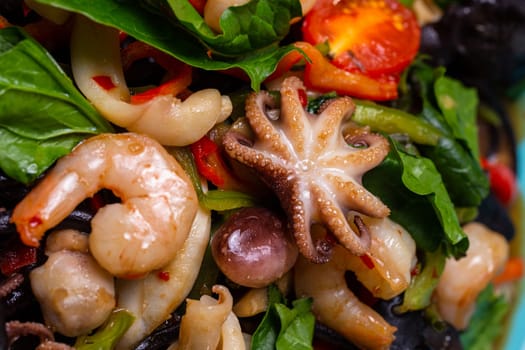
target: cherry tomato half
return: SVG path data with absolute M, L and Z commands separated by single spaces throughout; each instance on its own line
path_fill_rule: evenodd
M 360 72 L 372 77 L 395 74 L 400 73 L 414 58 L 419 48 L 420 40 L 420 28 L 413 12 L 395 0 L 318 0 L 313 8 L 305 17 L 302 29 L 304 40 L 314 45 L 328 42 L 329 48 L 329 55 L 332 59 L 332 64 L 351 72 Z

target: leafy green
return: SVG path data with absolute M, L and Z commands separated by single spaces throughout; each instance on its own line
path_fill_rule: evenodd
M 418 247 L 423 250 L 433 252 L 444 243 L 445 254 L 457 257 L 463 256 L 468 246 L 468 241 L 465 234 L 461 228 L 452 203 L 439 173 L 430 159 L 406 153 L 398 143 L 391 140 L 391 151 L 381 164 L 364 175 L 363 182 L 366 188 L 379 197 L 392 211 L 390 217 L 410 232 Z M 386 177 L 390 181 L 383 181 Z
M 292 302 L 292 309 L 283 304 L 274 304 L 275 310 L 279 316 L 281 324 L 281 329 L 276 344 L 276 349 L 290 349 L 294 350 L 299 349 L 312 349 L 313 331 L 315 324 L 315 318 L 311 311 L 312 299 L 302 298 Z
M 243 55 L 247 52 L 270 46 L 276 48 L 278 44 L 289 32 L 291 18 L 302 16 L 301 3 L 295 0 L 253 0 L 241 6 L 231 7 L 224 11 L 220 20 L 220 26 L 223 32 L 217 35 L 204 21 L 188 0 L 167 0 L 175 16 L 180 23 L 215 52 L 227 56 Z
M 476 122 L 478 99 L 476 90 L 471 88 L 467 88 L 460 82 L 445 76 L 441 76 L 434 82 L 434 90 L 437 103 L 452 131 L 454 138 L 465 142 L 470 152 L 475 159 L 479 159 L 479 153 L 478 136 Z
M 445 185 L 454 204 L 460 207 L 477 207 L 488 194 L 489 188 L 488 178 L 481 167 L 478 161 L 475 160 L 462 145 L 448 137 L 442 137 L 435 147 L 429 147 L 421 146 L 420 149 L 423 155 L 433 160 L 436 167 L 440 172 L 443 178 Z
M 495 294 L 491 283 L 479 295 L 476 302 L 476 308 L 469 325 L 466 331 L 460 334 L 460 340 L 465 350 L 489 350 L 493 348 L 493 344 L 503 329 L 503 320 L 509 309 L 510 305 L 504 298 L 504 296 Z
M 422 105 L 418 115 L 443 133 L 439 143 L 433 147 L 420 147 L 421 153 L 425 156 L 433 160 L 442 177 L 451 198 L 455 205 L 459 207 L 477 207 L 489 192 L 489 181 L 479 162 L 479 155 L 476 123 L 478 100 L 475 90 L 467 88 L 457 81 L 445 76 L 445 71 L 443 67 L 433 68 L 421 58 L 415 61 L 410 67 L 406 79 L 412 83 L 402 84 L 401 98 L 403 110 L 415 110 L 414 106 Z M 408 98 L 408 96 L 418 96 L 417 100 Z
M 95 134 L 112 131 L 111 127 L 80 93 L 54 60 L 38 43 L 17 27 L 11 27 L 0 30 L 0 146 L 3 151 L 0 154 L 0 166 L 7 175 L 23 183 L 29 183 L 34 180 L 60 157 L 69 153 L 74 146 L 83 139 Z
M 440 250 L 433 252 L 425 252 L 422 264 L 420 261 L 420 266 L 421 271 L 414 277 L 411 280 L 410 286 L 405 290 L 402 304 L 396 307 L 396 312 L 402 313 L 416 310 L 420 310 L 430 305 L 432 294 L 439 281 L 439 278 L 445 266 L 446 259 Z
M 37 2 L 53 6 L 84 15 L 96 22 L 109 26 L 117 28 L 133 37 L 169 54 L 183 62 L 194 67 L 206 70 L 223 70 L 238 68 L 244 71 L 250 79 L 252 89 L 259 90 L 262 81 L 274 72 L 279 61 L 289 52 L 296 49 L 292 46 L 270 46 L 257 49 L 251 49 L 234 57 L 213 56 L 208 54 L 210 49 L 167 14 L 170 8 L 166 6 L 166 2 L 161 0 L 152 1 L 108 0 L 36 0 Z M 156 6 L 163 6 L 155 11 Z
M 268 292 L 269 305 L 267 311 L 258 327 L 252 337 L 252 344 L 250 348 L 260 350 L 281 350 L 312 349 L 312 344 L 315 318 L 311 312 L 311 306 L 312 300 L 307 298 L 298 299 L 292 302 L 292 308 L 288 308 L 284 299 L 275 285 L 269 285 Z
M 129 311 L 123 309 L 119 309 L 114 311 L 104 325 L 91 335 L 81 336 L 77 338 L 75 343 L 74 348 L 78 350 L 112 350 L 120 339 L 133 323 L 135 318 Z

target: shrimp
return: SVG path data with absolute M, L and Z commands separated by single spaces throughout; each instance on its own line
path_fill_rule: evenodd
M 468 237 L 470 244 L 465 257 L 458 260 L 448 259 L 438 284 L 435 295 L 439 312 L 444 319 L 460 330 L 467 327 L 471 316 L 474 311 L 476 299 L 479 294 L 503 267 L 509 256 L 509 245 L 503 236 L 491 230 L 482 224 L 473 222 L 465 225 L 464 230 Z
M 417 261 L 416 254 L 416 245 L 410 234 L 400 225 L 388 218 L 376 218 L 360 215 L 361 220 L 363 221 L 371 235 L 371 244 L 370 249 L 365 255 L 361 256 L 349 255 L 347 262 L 348 269 L 354 272 L 357 278 L 375 297 L 387 300 L 393 298 L 401 293 L 409 286 L 411 279 L 411 272 L 415 266 Z M 349 212 L 349 222 L 353 222 L 356 212 Z
M 388 349 L 394 338 L 394 332 L 398 329 L 386 322 L 384 318 L 371 308 L 359 300 L 348 287 L 345 277 L 345 272 L 349 270 L 348 259 L 352 254 L 341 245 L 336 245 L 333 250 L 333 255 L 329 262 L 322 264 L 312 263 L 300 256 L 295 266 L 295 289 L 298 297 L 309 297 L 313 298 L 312 310 L 319 321 L 338 332 L 346 338 L 356 344 L 359 348 L 368 349 Z
M 132 133 L 119 134 L 102 134 L 86 140 L 80 144 L 68 155 L 60 159 L 49 173 L 15 208 L 11 220 L 15 224 L 22 240 L 26 245 L 37 246 L 45 232 L 59 223 L 82 201 L 104 188 L 112 190 L 123 202 L 108 205 L 100 209 L 91 221 L 92 231 L 89 238 L 89 250 L 100 265 L 114 275 L 120 277 L 137 277 L 162 267 L 172 260 L 188 236 L 198 205 L 197 197 L 190 180 L 180 165 L 160 144 L 146 136 Z

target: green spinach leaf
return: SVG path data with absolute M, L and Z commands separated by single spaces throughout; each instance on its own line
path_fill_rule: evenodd
M 454 204 L 459 207 L 477 207 L 489 192 L 489 182 L 480 165 L 476 123 L 478 100 L 476 92 L 465 87 L 459 82 L 445 76 L 445 71 L 443 67 L 433 68 L 422 59 L 418 59 L 410 66 L 409 79 L 415 88 L 415 95 L 419 96 L 419 101 L 412 103 L 423 105 L 419 115 L 429 123 L 441 131 L 443 136 L 435 147 L 420 147 L 423 155 L 433 160 L 442 176 L 446 187 Z
M 450 127 L 453 135 L 457 140 L 461 140 L 465 142 L 474 159 L 479 159 L 479 151 L 478 136 L 476 124 L 478 101 L 477 93 L 475 89 L 465 87 L 458 81 L 445 76 L 441 76 L 434 82 L 434 90 L 437 103 L 447 123 Z
M 280 293 L 275 285 L 270 285 L 268 291 L 269 305 L 267 311 L 258 327 L 252 337 L 251 349 L 284 350 L 290 350 L 301 349 L 308 350 L 312 349 L 312 344 L 315 321 L 315 318 L 311 311 L 312 300 L 308 298 L 304 298 L 293 301 L 291 309 L 286 305 L 286 301 Z
M 363 178 L 363 185 L 378 197 L 392 210 L 391 218 L 410 232 L 418 247 L 426 251 L 434 252 L 443 244 L 445 248 L 445 254 L 457 257 L 463 256 L 468 246 L 468 240 L 460 225 L 452 202 L 437 170 L 432 161 L 426 158 L 405 153 L 399 144 L 391 140 L 391 151 L 385 160 L 377 167 L 366 173 Z M 390 181 L 383 181 L 386 177 Z
M 169 54 L 183 62 L 194 67 L 206 70 L 225 70 L 237 68 L 245 72 L 251 82 L 252 89 L 259 90 L 261 84 L 270 74 L 274 72 L 280 60 L 288 53 L 296 48 L 290 45 L 277 47 L 276 45 L 246 51 L 233 57 L 229 57 L 209 55 L 210 48 L 184 28 L 172 18 L 164 13 L 171 10 L 164 5 L 165 1 L 96 0 L 36 0 L 37 2 L 60 8 L 83 15 L 101 24 L 117 28 L 133 37 Z M 156 7 L 165 6 L 155 11 Z
M 80 93 L 54 60 L 38 43 L 17 27 L 11 27 L 0 30 L 0 146 L 2 150 L 0 154 L 0 166 L 7 175 L 24 183 L 29 183 L 41 174 L 58 158 L 70 152 L 73 147 L 83 139 L 95 134 L 112 131 L 112 128 Z
M 292 302 L 292 309 L 283 304 L 275 304 L 275 310 L 279 317 L 281 325 L 281 329 L 276 344 L 276 349 L 281 350 L 312 350 L 313 333 L 315 322 L 315 318 L 311 311 L 312 300 L 307 298 L 302 298 Z
M 227 56 L 243 55 L 247 52 L 270 46 L 276 48 L 278 44 L 289 32 L 291 18 L 302 16 L 301 3 L 296 0 L 253 0 L 241 6 L 231 7 L 224 11 L 220 20 L 220 26 L 223 32 L 217 35 L 204 21 L 188 0 L 167 0 L 175 16 L 180 23 L 215 52 Z

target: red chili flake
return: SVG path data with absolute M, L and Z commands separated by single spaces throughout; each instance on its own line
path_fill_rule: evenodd
M 305 90 L 303 89 L 299 89 L 298 92 L 300 102 L 303 107 L 306 107 L 308 103 L 308 98 Z
M 169 272 L 167 271 L 161 271 L 157 273 L 158 278 L 159 278 L 164 281 L 169 281 L 170 277 Z
M 33 216 L 29 221 L 29 225 L 32 229 L 33 228 L 37 227 L 42 224 L 42 220 L 41 218 L 37 216 Z
M 105 75 L 102 75 L 98 76 L 93 76 L 92 78 L 99 86 L 108 91 L 116 87 L 116 85 L 115 85 L 110 77 Z
M 368 269 L 373 269 L 375 267 L 374 263 L 370 257 L 369 255 L 365 254 L 363 255 L 361 255 L 360 258 L 365 265 Z
M 413 277 L 419 274 L 420 272 L 420 268 L 422 267 L 418 264 L 415 265 L 413 269 L 412 269 L 410 273 L 412 277 Z

